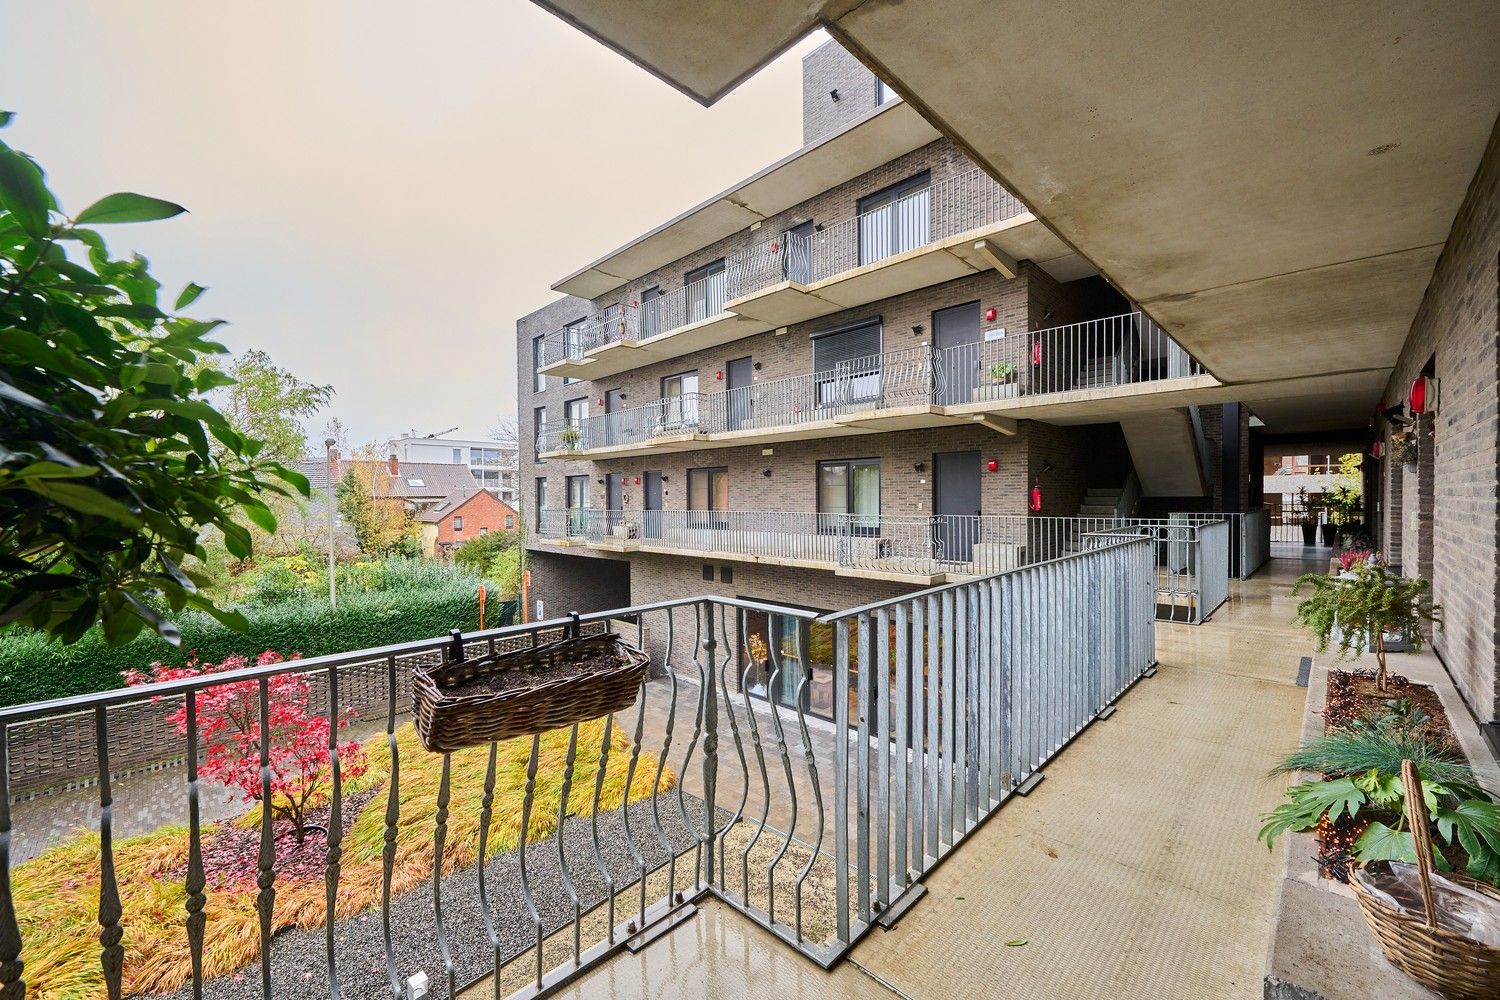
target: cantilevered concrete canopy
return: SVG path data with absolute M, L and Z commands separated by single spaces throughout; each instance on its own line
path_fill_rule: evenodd
M 855 124 L 815 144 L 803 148 L 657 228 L 555 283 L 554 290 L 587 298 L 603 295 L 619 286 L 789 208 L 939 138 L 939 133 L 915 110 L 902 102 L 893 102 L 876 109 Z
M 558 2 L 623 51 L 690 92 L 711 100 L 778 51 L 813 16 L 973 156 L 1225 383 L 1255 382 L 1361 371 L 1378 387 L 1396 357 L 1500 108 L 1500 14 L 1492 0 L 1466 0 L 1426 5 L 1360 0 L 1316 4 L 1279 0 L 1254 4 L 1168 0 L 1146 4 L 969 0 L 757 5 L 754 19 L 734 0 L 660 5 L 659 18 L 631 13 L 631 31 L 612 29 L 601 0 Z M 1256 410 L 1273 430 L 1295 429 L 1313 415 L 1326 426 L 1364 423 L 1377 391 L 1333 394 L 1297 407 L 1287 400 Z

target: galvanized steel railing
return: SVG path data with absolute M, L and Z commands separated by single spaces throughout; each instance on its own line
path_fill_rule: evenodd
M 1230 551 L 1229 575 L 1233 578 L 1247 579 L 1270 558 L 1271 525 L 1270 512 L 1265 506 L 1242 512 L 1176 512 L 1169 514 L 1169 519 L 1190 521 L 1194 523 L 1221 520 L 1229 523 Z
M 1018 336 L 937 350 L 919 347 L 840 362 L 827 370 L 759 382 L 726 391 L 687 394 L 573 422 L 555 421 L 545 424 L 538 443 L 542 452 L 648 445 L 660 437 L 683 433 L 716 434 L 741 430 L 779 428 L 891 407 L 988 403 L 1075 389 L 1169 380 L 1202 373 L 1202 367 L 1145 316 L 1135 313 Z
M 1142 536 L 1152 539 L 1157 566 L 1158 606 L 1164 620 L 1201 624 L 1227 597 L 1232 560 L 1231 525 L 1219 515 L 1173 515 L 1166 519 L 1008 515 L 874 515 L 734 510 L 716 511 L 543 510 L 539 535 L 544 538 L 570 538 L 643 550 L 684 552 L 914 576 L 957 578 L 997 573 L 1063 557 L 1089 548 L 1100 535 Z
M 1154 664 L 1152 549 L 1145 540 L 1115 540 L 1097 550 L 824 617 L 834 625 L 835 661 L 859 666 L 835 674 L 835 749 L 833 802 L 838 941 L 847 948 L 886 913 L 902 908 L 909 891 L 1008 799 L 1036 784 L 1041 768 Z
M 1027 209 L 1009 192 L 978 168 L 934 182 L 873 210 L 843 220 L 820 224 L 810 236 L 790 238 L 789 244 L 805 243 L 806 249 L 793 249 L 799 258 L 806 253 L 806 283 L 812 284 L 929 244 L 1017 217 Z M 745 289 L 742 295 L 759 289 Z

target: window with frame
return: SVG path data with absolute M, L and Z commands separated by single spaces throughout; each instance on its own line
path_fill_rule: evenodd
M 728 528 L 726 513 L 729 509 L 729 482 L 727 466 L 688 469 L 688 515 L 691 526 L 702 528 Z
M 569 400 L 564 403 L 564 418 L 568 426 L 577 428 L 582 426 L 588 415 L 588 397 L 581 397 Z
M 463 516 L 454 516 L 452 519 L 452 530 L 459 532 L 463 530 L 464 524 Z
M 543 526 L 543 516 L 547 503 L 547 481 L 545 477 L 538 477 L 535 481 L 535 511 L 534 518 L 535 530 L 541 533 Z
M 722 312 L 726 301 L 727 279 L 725 260 L 721 258 L 709 264 L 689 272 L 685 277 L 686 312 L 685 323 L 691 323 L 701 321 Z
M 464 464 L 463 449 L 459 447 L 451 448 L 452 464 Z
M 901 100 L 900 95 L 883 80 L 878 77 L 876 79 L 876 102 L 877 106 L 882 106 L 893 101 Z
M 481 526 L 478 532 L 480 536 L 486 536 L 489 532 L 489 527 Z
M 571 536 L 582 535 L 586 528 L 585 520 L 588 503 L 588 477 L 584 475 L 566 476 L 567 533 Z
M 588 342 L 587 317 L 583 317 L 563 325 L 563 332 L 565 351 L 564 357 L 574 360 L 581 359 L 588 350 L 597 345 Z M 569 385 L 580 380 L 570 376 L 563 376 L 562 385 Z
M 661 430 L 668 433 L 696 427 L 698 422 L 698 396 L 699 380 L 697 371 L 692 371 L 661 378 Z
M 819 531 L 835 533 L 846 525 L 853 534 L 877 535 L 880 527 L 880 460 L 876 458 L 821 461 L 817 463 L 817 502 Z
M 813 335 L 815 402 L 820 407 L 873 400 L 879 397 L 881 382 L 883 325 L 880 317 L 837 328 Z
M 513 530 L 515 527 L 515 519 L 514 515 L 506 515 L 504 519 L 504 526 L 506 530 Z
M 541 371 L 543 364 L 543 349 L 544 335 L 538 335 L 532 338 L 532 360 L 535 377 L 535 383 L 534 388 L 537 393 L 547 390 L 546 377 Z
M 930 240 L 930 174 L 924 172 L 860 199 L 858 206 L 858 264 L 863 266 L 924 245 Z
M 534 419 L 533 436 L 534 456 L 537 462 L 542 462 L 541 452 L 547 447 L 547 443 L 543 440 L 543 436 L 546 420 L 546 406 L 534 407 Z

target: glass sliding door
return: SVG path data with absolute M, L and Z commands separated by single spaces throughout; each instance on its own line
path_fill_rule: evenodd
M 805 712 L 822 719 L 832 720 L 834 716 L 834 685 L 833 626 L 775 613 L 747 612 L 744 619 L 744 643 L 739 653 L 743 689 L 752 695 L 789 708 L 800 706 Z M 858 712 L 851 712 L 851 719 L 857 718 Z M 851 679 L 851 690 L 855 690 L 856 683 Z
M 696 429 L 698 422 L 698 375 L 696 370 L 664 378 L 661 383 L 662 401 L 661 405 L 662 411 L 660 420 L 662 433 L 675 433 Z
M 930 177 L 924 173 L 859 200 L 858 214 L 858 263 L 862 266 L 925 245 L 930 239 Z
M 727 467 L 694 468 L 688 471 L 688 516 L 690 528 L 723 530 L 728 528 L 726 513 L 729 508 L 729 484 Z
M 572 537 L 585 535 L 588 501 L 588 476 L 566 476 L 567 534 Z
M 686 312 L 686 323 L 699 322 L 723 312 L 726 299 L 727 279 L 725 260 L 721 259 L 690 272 L 685 276 Z
M 881 491 L 880 486 L 880 463 L 878 459 L 819 461 L 817 468 L 817 493 L 819 532 L 834 533 L 845 530 L 854 535 L 873 536 L 880 534 Z

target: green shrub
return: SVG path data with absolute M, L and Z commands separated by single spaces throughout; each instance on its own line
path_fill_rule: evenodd
M 478 626 L 478 576 L 436 561 L 400 559 L 341 567 L 338 608 L 332 610 L 311 583 L 290 599 L 252 603 L 243 610 L 250 625 L 247 632 L 233 632 L 206 614 L 192 612 L 182 615 L 182 646 L 176 649 L 154 635 L 144 632 L 122 646 L 108 646 L 95 628 L 78 641 L 67 645 L 49 641 L 43 634 L 17 628 L 0 633 L 0 705 L 10 705 L 120 687 L 122 670 L 145 668 L 154 661 L 179 665 L 195 652 L 204 660 L 216 662 L 234 653 L 253 657 L 266 649 L 315 656 L 441 636 L 454 628 L 472 630 Z M 490 603 L 486 625 L 493 628 L 514 621 L 515 602 Z
M 519 551 L 519 532 L 493 531 L 464 542 L 455 548 L 453 555 L 454 565 L 468 567 L 478 572 L 488 573 L 497 556 L 504 552 Z

